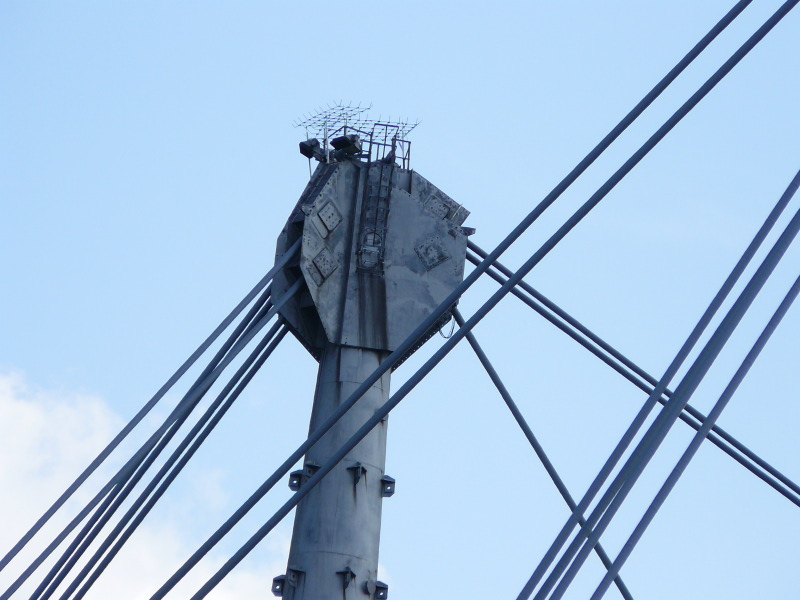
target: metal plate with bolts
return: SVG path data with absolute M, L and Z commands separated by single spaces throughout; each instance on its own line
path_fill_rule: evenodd
M 438 265 L 448 260 L 450 257 L 441 241 L 438 237 L 431 237 L 418 244 L 414 249 L 427 270 L 429 271 Z
M 327 229 L 328 231 L 332 231 L 342 222 L 342 216 L 332 201 L 329 201 L 319 210 L 318 215 L 320 219 Z
M 336 259 L 331 252 L 327 248 L 323 248 L 312 261 L 319 271 L 323 278 L 327 279 L 336 269 L 338 266 Z

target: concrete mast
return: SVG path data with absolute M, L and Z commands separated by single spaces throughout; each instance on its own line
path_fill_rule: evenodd
M 299 259 L 276 277 L 272 294 L 279 294 L 301 277 L 306 287 L 297 299 L 286 305 L 281 313 L 294 334 L 320 363 L 309 431 L 314 431 L 463 279 L 467 237 L 473 231 L 461 226 L 469 212 L 415 172 L 394 162 L 398 142 L 395 125 L 391 136 L 382 130 L 382 144 L 374 131 L 346 134 L 332 140 L 333 152 L 314 139 L 301 143 L 301 152 L 320 161 L 278 240 L 278 257 L 299 238 L 303 239 Z M 387 422 L 383 422 L 356 446 L 298 505 L 286 574 L 273 579 L 273 594 L 293 600 L 388 599 L 388 587 L 377 579 L 382 501 L 395 493 L 395 480 L 385 474 Z M 390 373 L 386 373 L 306 455 L 302 469 L 291 474 L 289 487 L 297 491 L 389 397 Z M 419 339 L 418 347 L 449 320 L 449 315 Z M 369 150 L 362 151 L 362 138 L 369 142 Z

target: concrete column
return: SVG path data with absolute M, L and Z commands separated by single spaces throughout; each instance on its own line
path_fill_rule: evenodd
M 363 600 L 374 597 L 379 551 L 382 499 L 382 479 L 384 475 L 387 424 L 384 420 L 365 438 L 300 502 L 296 513 L 283 597 L 293 600 Z M 310 426 L 311 432 L 332 413 L 372 373 L 386 353 L 329 344 L 325 347 L 320 364 Z M 307 478 L 315 466 L 324 464 L 359 427 L 388 399 L 390 376 L 387 372 L 353 407 L 306 455 L 304 470 Z

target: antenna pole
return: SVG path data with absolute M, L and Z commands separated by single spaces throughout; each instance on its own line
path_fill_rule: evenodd
M 326 598 L 375 598 L 380 586 L 377 575 L 381 520 L 382 498 L 394 492 L 393 480 L 384 479 L 387 424 L 385 419 L 345 457 L 333 471 L 300 502 L 296 513 L 283 597 L 295 600 L 308 600 Z M 320 363 L 310 427 L 312 432 L 349 397 L 386 356 L 383 352 L 329 344 L 324 348 Z M 298 486 L 331 458 L 345 440 L 349 439 L 388 399 L 390 374 L 386 373 L 338 422 L 307 454 L 303 472 L 292 474 L 291 486 Z
M 418 343 L 406 352 L 406 358 L 451 318 L 448 312 L 418 335 L 419 324 L 425 321 L 463 280 L 468 235 L 474 230 L 461 227 L 469 212 L 422 176 L 395 163 L 396 148 L 413 126 L 405 123 L 378 123 L 364 116 L 364 109 L 337 105 L 306 120 L 313 133 L 323 139 L 325 148 L 320 149 L 316 137 L 301 143 L 301 153 L 314 155 L 321 162 L 294 209 L 278 241 L 277 257 L 301 239 L 300 259 L 285 268 L 272 285 L 276 296 L 301 280 L 304 290 L 280 312 L 292 332 L 320 363 L 308 436 L 342 412 L 341 408 L 368 380 L 374 383 L 306 453 L 303 468 L 290 474 L 289 488 L 299 492 L 286 574 L 273 579 L 272 594 L 292 600 L 380 600 L 388 598 L 388 586 L 377 579 L 382 501 L 395 493 L 395 480 L 385 474 L 387 420 L 382 418 L 357 445 L 345 453 L 343 446 L 370 423 L 389 400 L 390 372 L 375 375 L 384 360 L 414 333 Z M 317 470 L 343 457 L 332 469 Z M 302 488 L 313 478 L 316 487 Z

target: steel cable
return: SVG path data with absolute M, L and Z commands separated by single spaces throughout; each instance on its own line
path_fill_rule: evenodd
M 522 280 L 512 294 L 585 348 L 648 395 L 652 393 L 657 380 L 632 362 L 551 301 Z M 800 506 L 800 487 L 795 483 L 740 442 L 729 433 L 715 425 L 707 439 L 794 504 Z M 691 405 L 687 405 L 679 418 L 697 432 L 706 416 Z M 769 222 L 773 223 L 788 202 L 788 198 L 783 195 L 772 212 Z M 507 279 L 492 269 L 488 269 L 486 274 L 502 285 Z M 657 401 L 664 405 L 673 392 L 667 388 Z M 494 266 L 504 274 L 512 272 L 497 261 Z M 476 264 L 480 259 L 468 253 L 467 259 Z M 526 296 L 525 291 L 533 297 Z M 797 178 L 800 183 L 800 173 Z
M 299 239 L 274 266 L 251 290 L 245 297 L 176 371 L 168 380 L 111 441 L 23 536 L 4 556 L 0 561 L 1 572 L 19 552 L 41 529 L 58 510 L 141 421 L 169 390 L 189 369 L 269 282 L 280 269 L 298 252 L 300 245 Z
M 253 316 L 256 306 L 252 307 L 247 317 L 252 317 L 252 323 L 247 323 L 247 319 L 243 320 L 229 338 L 237 341 L 219 361 L 221 349 L 210 364 L 218 363 L 216 367 L 210 371 L 206 370 L 207 376 L 197 381 L 172 413 L 136 454 L 121 468 L 116 477 L 123 483 L 128 482 L 139 465 L 146 461 L 150 452 L 170 429 L 176 421 L 186 417 L 191 410 L 229 364 L 276 313 L 280 308 L 301 287 L 298 281 L 276 304 L 271 306 L 266 297 L 257 314 Z M 0 600 L 7 600 L 13 593 L 38 567 L 85 517 L 100 500 L 105 497 L 104 503 L 98 510 L 101 514 L 117 496 L 121 489 L 113 490 L 118 481 L 110 481 L 81 512 L 37 558 L 15 582 L 0 596 Z M 98 517 L 93 517 L 70 546 L 58 564 L 63 564 L 89 530 Z M 227 342 L 222 348 L 228 347 Z
M 590 515 L 587 526 L 580 529 L 572 547 L 581 547 L 577 553 L 568 550 L 559 563 L 572 562 L 552 595 L 553 599 L 561 598 L 591 549 L 611 521 L 633 486 L 677 419 L 677 415 L 696 389 L 778 263 L 800 230 L 800 211 L 799 209 L 777 241 L 691 366 L 665 407 L 658 415 Z M 561 569 L 557 566 L 549 579 L 554 579 Z M 536 596 L 544 598 L 544 587 Z
M 270 290 L 269 285 L 247 313 L 192 385 L 189 390 L 160 427 L 143 445 L 117 472 L 81 511 L 62 530 L 0 597 L 0 600 L 7 600 L 11 595 L 42 563 L 66 538 L 72 530 L 80 524 L 98 503 L 103 502 L 84 527 L 84 532 L 88 530 L 110 504 L 119 492 L 123 484 L 128 481 L 136 469 L 146 458 L 164 434 L 180 416 L 190 411 L 196 396 L 192 394 L 200 387 L 234 344 L 250 327 L 264 308 L 270 305 Z M 80 533 L 55 566 L 59 568 L 80 542 Z
M 686 108 L 694 104 L 712 88 L 740 61 L 754 48 L 757 44 L 800 0 L 789 0 L 780 7 L 734 54 L 731 58 L 727 60 L 690 100 L 679 109 L 679 113 L 685 113 Z M 700 320 L 662 379 L 663 384 L 657 385 L 651 397 L 657 398 L 661 395 L 722 302 L 741 273 L 744 268 L 743 260 L 740 260 Z M 563 538 L 574 526 L 577 519 L 577 514 L 565 526 L 520 594 L 518 598 L 527 598 L 535 585 L 534 581 L 538 582 L 554 558 L 555 548 L 563 544 Z M 609 459 L 609 464 L 615 464 L 630 442 L 646 416 L 645 411 L 649 412 L 648 403 L 639 411 L 645 415 L 636 418 Z M 586 500 L 579 503 L 578 507 L 581 514 L 586 510 L 588 504 L 597 492 L 601 483 L 610 473 L 610 467 L 603 469 L 586 494 Z M 747 247 L 743 259 L 750 253 L 751 247 Z
M 267 333 L 240 367 L 225 387 L 164 464 L 99 547 L 60 598 L 66 600 L 87 576 L 96 563 L 97 567 L 74 596 L 75 600 L 83 597 L 97 578 L 99 577 L 156 503 L 163 495 L 197 450 L 210 434 L 288 332 L 288 328 L 281 322 L 277 322 Z
M 608 574 L 612 575 L 618 573 L 684 471 L 723 410 L 752 366 L 762 350 L 800 292 L 800 277 L 798 277 L 769 321 L 716 403 L 700 430 L 696 433 L 689 445 L 651 503 L 643 516 L 621 550 Z M 600 600 L 608 587 L 605 577 L 598 586 L 590 600 Z
M 472 332 L 465 335 L 468 342 L 502 398 L 562 497 L 571 511 L 576 509 L 576 504 L 572 496 L 538 440 L 511 396 L 496 370 L 488 358 Z M 613 580 L 623 598 L 627 600 L 634 600 L 630 592 L 620 576 L 616 576 Z M 612 567 L 612 561 L 599 543 L 594 550 L 607 570 Z M 464 323 L 464 319 L 458 310 L 454 308 L 454 321 L 461 327 Z M 586 521 L 581 517 L 581 525 Z
M 106 499 L 96 514 L 100 518 L 94 518 L 88 522 L 58 562 L 54 566 L 37 589 L 31 600 L 38 598 L 45 600 L 52 595 L 57 587 L 138 483 L 194 409 L 223 371 L 260 330 L 272 319 L 283 304 L 300 288 L 296 283 L 292 291 L 287 292 L 275 307 L 266 302 L 254 317 L 252 324 L 243 321 L 229 339 L 237 341 L 229 351 L 223 347 L 212 362 L 218 364 L 209 372 L 205 370 L 203 376 L 189 391 L 184 399 L 186 403 L 178 413 L 174 413 L 151 439 L 158 437 L 158 441 L 152 451 L 143 457 L 125 482 L 120 484 Z M 222 353 L 226 350 L 220 361 L 216 360 Z

